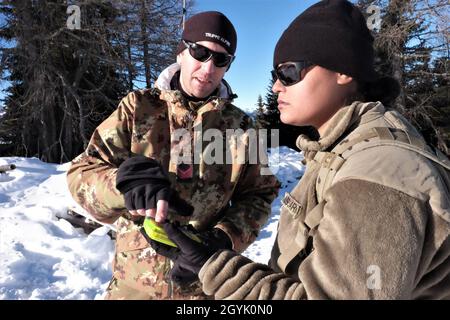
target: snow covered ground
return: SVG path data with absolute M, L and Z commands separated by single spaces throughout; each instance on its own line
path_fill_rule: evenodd
M 111 277 L 111 262 L 114 251 L 114 243 L 107 234 L 110 228 L 106 226 L 97 229 L 89 235 L 85 234 L 81 228 L 75 228 L 67 221 L 56 216 L 65 216 L 68 208 L 76 204 L 69 194 L 66 183 L 66 174 L 69 164 L 57 165 L 44 163 L 35 158 L 0 158 L 0 165 L 14 163 L 18 168 L 5 174 L 0 174 L 0 299 L 100 299 Z M 293 188 L 303 173 L 304 168 L 301 164 L 302 155 L 286 147 L 272 149 L 270 157 L 271 165 L 282 185 L 279 196 L 272 205 L 272 215 L 255 243 L 250 246 L 244 254 L 255 261 L 266 263 L 270 256 L 270 251 L 275 238 L 281 200 L 285 192 Z

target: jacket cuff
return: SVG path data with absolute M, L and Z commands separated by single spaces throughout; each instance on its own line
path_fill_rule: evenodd
M 231 241 L 232 245 L 232 250 L 236 252 L 241 253 L 248 247 L 248 244 L 243 242 L 240 235 L 238 235 L 236 231 L 234 231 L 235 227 L 230 224 L 225 222 L 222 222 L 218 224 L 214 227 L 220 229 L 227 234 Z

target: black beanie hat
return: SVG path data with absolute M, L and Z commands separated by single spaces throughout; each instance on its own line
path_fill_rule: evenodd
M 347 0 L 325 0 L 311 6 L 296 18 L 283 33 L 276 46 L 274 56 L 274 68 L 283 62 L 305 60 L 330 70 L 351 76 L 358 80 L 368 82 L 374 81 L 378 78 L 374 68 L 374 59 L 373 38 L 367 26 L 366 21 L 360 10 Z
M 182 35 L 182 39 L 192 42 L 203 41 L 209 41 L 214 42 L 220 45 L 230 54 L 234 55 L 237 44 L 237 35 L 234 26 L 224 14 L 216 11 L 207 11 L 194 15 L 185 22 L 185 26 Z M 177 49 L 177 54 L 181 53 L 186 48 L 181 41 Z

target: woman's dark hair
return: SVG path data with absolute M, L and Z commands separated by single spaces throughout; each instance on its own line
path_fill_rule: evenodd
M 400 86 L 397 80 L 391 77 L 383 77 L 373 82 L 357 82 L 357 94 L 355 98 L 354 96 L 354 101 L 358 100 L 364 102 L 380 101 L 386 106 L 391 106 L 400 93 Z

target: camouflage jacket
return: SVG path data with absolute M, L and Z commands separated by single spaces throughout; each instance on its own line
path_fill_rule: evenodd
M 156 84 L 157 88 L 131 92 L 121 101 L 116 111 L 97 127 L 86 150 L 73 160 L 67 176 L 70 191 L 75 200 L 101 222 L 117 223 L 117 248 L 119 252 L 147 247 L 148 245 L 138 230 L 141 219 L 132 218 L 125 209 L 124 198 L 115 187 L 117 167 L 126 159 L 135 155 L 142 155 L 159 160 L 168 172 L 173 187 L 181 197 L 195 208 L 189 222 L 200 230 L 217 227 L 225 231 L 232 239 L 234 251 L 242 252 L 252 243 L 267 220 L 271 210 L 271 203 L 277 196 L 280 182 L 271 174 L 261 174 L 261 169 L 269 169 L 258 159 L 253 165 L 249 158 L 249 140 L 246 130 L 253 129 L 252 120 L 242 111 L 231 104 L 231 91 L 224 81 L 221 87 L 219 97 L 210 98 L 206 102 L 198 104 L 187 102 L 180 92 L 170 90 L 169 81 L 178 68 L 176 64 L 171 66 L 162 73 Z M 177 129 L 181 129 L 194 139 L 189 143 L 193 150 L 201 148 L 194 160 L 192 179 L 180 182 L 176 176 L 176 163 L 177 153 L 172 151 L 184 140 L 173 137 Z M 198 135 L 199 130 L 204 133 L 213 128 L 214 140 L 221 139 L 223 148 L 216 148 L 216 155 L 224 150 L 223 164 L 212 164 L 205 160 L 211 151 L 205 138 Z M 227 129 L 242 129 L 245 133 L 236 140 L 226 136 Z M 233 159 L 232 163 L 226 162 L 225 153 Z M 245 161 L 236 161 L 243 153 Z M 243 149 L 233 148 L 240 142 Z

